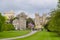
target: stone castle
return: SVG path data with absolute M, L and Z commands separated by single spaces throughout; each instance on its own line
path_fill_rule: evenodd
M 29 15 L 27 15 L 23 12 L 22 12 L 15 17 L 17 17 L 13 22 L 13 24 L 16 30 L 25 30 L 26 28 L 26 20 L 28 16 Z M 40 16 L 39 13 L 35 13 L 35 17 L 34 20 L 35 24 L 35 28 L 38 29 L 43 28 L 43 25 L 47 23 L 47 15 L 45 14 L 42 15 L 44 16 Z M 10 21 L 8 20 L 14 17 L 14 12 L 12 11 L 8 12 L 6 12 L 3 14 L 7 17 L 7 21 Z
M 13 23 L 14 26 L 16 30 L 22 30 L 26 29 L 26 22 L 27 14 L 26 16 L 24 12 L 21 12 L 20 14 L 16 16 L 18 18 L 14 20 Z

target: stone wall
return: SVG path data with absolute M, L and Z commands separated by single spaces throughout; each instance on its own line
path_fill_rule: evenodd
M 39 14 L 37 12 L 35 15 L 35 28 L 38 29 L 42 28 L 42 26 L 40 22 L 41 19 L 40 18 Z
M 35 13 L 35 28 L 38 29 L 45 28 L 43 26 L 47 23 L 46 20 L 47 22 L 46 18 L 48 18 L 46 16 L 48 15 L 44 14 L 41 16 L 37 13 Z
M 20 30 L 25 30 L 26 28 L 26 17 L 27 17 L 24 12 L 22 12 L 18 15 L 17 16 L 18 20 L 17 18 L 18 25 L 16 22 L 15 25 L 16 25 L 15 29 Z

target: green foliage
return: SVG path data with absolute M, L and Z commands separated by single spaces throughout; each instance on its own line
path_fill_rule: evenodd
M 58 8 L 60 8 L 60 0 L 58 2 Z
M 15 29 L 13 25 L 12 24 L 8 24 L 8 30 L 14 30 Z
M 56 14 L 52 16 L 48 27 L 51 31 L 60 32 L 60 11 L 58 10 L 56 10 L 55 13 Z
M 57 33 L 58 34 L 60 34 L 60 0 L 58 3 L 58 8 L 51 13 L 51 19 L 49 23 L 48 28 L 49 30 Z
M 15 29 L 13 25 L 11 24 L 5 24 L 7 23 L 3 24 L 2 28 L 0 29 L 3 31 L 7 31 L 14 30 Z
M 3 24 L 5 23 L 5 17 L 1 15 L 1 12 L 0 15 L 0 31 L 3 31 L 1 29 Z
M 45 29 L 50 32 L 50 29 L 48 29 L 49 23 L 51 21 L 48 21 L 44 26 Z
M 6 18 L 5 17 L 1 15 L 1 12 L 0 15 L 0 32 L 5 31 L 14 30 L 14 26 L 13 25 L 8 23 L 7 25 L 6 20 Z

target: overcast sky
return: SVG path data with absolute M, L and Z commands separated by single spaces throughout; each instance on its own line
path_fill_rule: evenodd
M 44 13 L 47 13 L 51 10 L 55 8 L 56 8 L 58 0 L 0 0 L 0 12 L 3 12 L 13 10 L 17 13 L 16 14 L 22 11 L 26 12 L 27 13 L 31 16 L 33 17 L 35 12 L 39 12 L 40 15 Z

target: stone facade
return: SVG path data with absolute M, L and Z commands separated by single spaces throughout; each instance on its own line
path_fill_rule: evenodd
M 35 25 L 36 29 L 40 29 L 45 27 L 43 27 L 47 22 L 46 18 L 48 18 L 46 16 L 48 15 L 44 14 L 41 16 L 37 13 L 35 13 Z
M 35 28 L 38 29 L 42 28 L 41 22 L 42 20 L 40 18 L 39 14 L 37 12 L 35 15 Z
M 13 24 L 15 28 L 15 30 L 19 30 L 20 26 L 19 28 L 19 23 L 18 19 L 15 19 L 13 22 Z
M 26 29 L 26 17 L 27 17 L 24 12 L 21 12 L 18 16 L 17 14 L 17 18 L 19 18 L 14 21 L 13 22 L 14 25 L 16 30 L 22 30 Z M 15 23 L 16 22 L 18 23 Z
M 17 17 L 13 22 L 13 24 L 16 30 L 25 30 L 26 28 L 26 23 L 27 15 L 23 12 L 22 12 L 15 17 Z M 43 28 L 43 24 L 44 26 L 47 22 L 49 20 L 45 18 L 48 18 L 46 16 L 48 15 L 44 14 L 41 16 L 40 17 L 39 13 L 35 13 L 35 19 L 34 17 L 35 24 L 35 28 L 38 29 Z M 10 19 L 14 17 L 14 12 L 12 11 L 8 12 L 6 12 L 4 13 L 7 18 L 7 22 L 9 22 Z

